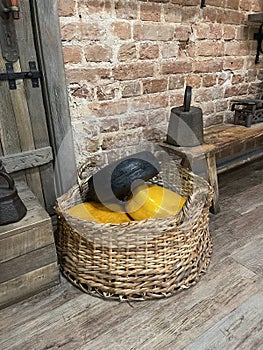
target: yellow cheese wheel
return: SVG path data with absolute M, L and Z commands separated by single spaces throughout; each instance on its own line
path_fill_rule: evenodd
M 109 204 L 109 208 L 100 203 L 92 202 L 85 202 L 87 203 L 82 203 L 70 208 L 67 212 L 72 215 L 85 220 L 91 221 L 95 221 L 101 223 L 122 223 L 132 221 L 126 214 L 121 207 L 115 204 Z
M 178 194 L 170 190 L 160 186 L 156 185 L 152 185 L 142 184 L 134 189 L 132 198 L 126 202 L 125 208 L 128 214 L 135 220 L 142 220 L 150 218 L 162 218 L 174 215 L 178 213 L 185 203 L 186 199 L 182 197 Z

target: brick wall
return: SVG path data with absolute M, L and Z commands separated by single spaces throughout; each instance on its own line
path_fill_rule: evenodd
M 124 147 L 140 143 L 144 139 L 159 139 L 166 133 L 171 107 L 182 105 L 185 86 L 190 84 L 193 88 L 192 105 L 202 107 L 205 127 L 229 120 L 233 114 L 229 111 L 230 99 L 238 97 L 256 96 L 262 90 L 263 54 L 258 65 L 254 63 L 257 42 L 253 40 L 253 33 L 258 30 L 258 25 L 247 22 L 248 13 L 263 12 L 263 0 L 206 0 L 207 7 L 201 9 L 199 0 L 59 0 L 59 9 L 62 41 L 72 120 L 75 138 L 78 163 L 91 154 L 100 157 L 109 151 L 121 153 Z

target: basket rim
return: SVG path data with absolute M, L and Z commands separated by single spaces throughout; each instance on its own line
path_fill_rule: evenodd
M 150 218 L 138 221 L 133 221 L 121 223 L 101 223 L 91 220 L 87 220 L 81 219 L 66 212 L 68 208 L 65 207 L 65 201 L 69 198 L 71 198 L 75 195 L 81 195 L 81 186 L 77 183 L 65 193 L 56 199 L 55 210 L 58 216 L 63 216 L 69 223 L 73 224 L 73 228 L 84 224 L 86 227 L 94 230 L 95 228 L 105 236 L 105 230 L 110 233 L 114 230 L 129 228 L 129 229 L 134 228 L 137 226 L 152 225 L 158 223 L 162 227 L 172 225 L 177 225 L 179 229 L 181 224 L 183 223 L 185 218 L 188 217 L 188 225 L 195 222 L 196 216 L 200 215 L 204 207 L 208 205 L 211 202 L 213 194 L 213 190 L 210 184 L 205 179 L 200 176 L 195 174 L 191 171 L 184 168 L 180 164 L 176 164 L 176 166 L 188 174 L 193 180 L 195 189 L 191 195 L 187 199 L 182 209 L 175 215 L 162 218 Z M 206 196 L 203 200 L 203 205 L 199 205 L 195 207 L 195 211 L 193 211 L 193 203 L 197 204 L 196 196 L 201 193 Z M 79 203 L 84 203 L 81 199 Z M 87 177 L 84 181 L 88 181 Z M 192 212 L 191 216 L 188 214 Z M 197 189 L 197 184 L 198 186 L 198 192 Z

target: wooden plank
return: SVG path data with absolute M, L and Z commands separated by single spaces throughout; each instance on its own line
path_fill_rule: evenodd
M 2 158 L 1 159 L 5 168 L 8 173 L 11 173 L 34 167 L 37 167 L 48 163 L 52 161 L 53 159 L 52 151 L 51 147 L 47 146 L 49 147 L 44 147 L 39 149 L 35 149 L 30 151 L 26 151 L 19 153 L 9 155 Z
M 258 304 L 257 316 L 263 307 L 253 295 L 262 294 L 263 282 L 262 278 L 256 271 L 252 271 L 235 260 L 235 255 L 242 247 L 246 247 L 245 254 L 249 256 L 249 250 L 253 261 L 254 245 L 262 235 L 262 207 L 243 215 L 237 213 L 239 205 L 234 199 L 234 194 L 239 185 L 238 193 L 250 191 L 250 183 L 252 187 L 262 183 L 263 163 L 258 161 L 220 176 L 220 188 L 224 189 L 220 198 L 221 212 L 217 215 L 211 215 L 210 227 L 214 245 L 211 263 L 207 272 L 196 285 L 175 295 L 170 298 L 137 303 L 121 303 L 114 301 L 108 301 L 85 294 L 63 279 L 62 285 L 55 289 L 49 290 L 1 311 L 1 328 L 0 349 L 36 349 L 40 350 L 61 348 L 66 349 L 108 349 L 138 349 L 142 350 L 157 349 L 182 349 L 200 337 L 237 310 L 243 308 L 242 304 L 250 300 L 252 310 Z M 258 325 L 252 322 L 249 311 L 240 327 L 244 327 L 247 320 L 249 328 L 245 331 L 248 336 L 248 344 L 239 331 L 239 325 L 230 328 L 230 347 L 227 342 L 221 349 L 242 349 L 242 343 L 245 349 L 261 349 L 261 343 L 254 343 L 262 326 L 262 322 Z M 262 199 L 261 191 L 254 201 Z
M 214 192 L 211 208 L 212 213 L 217 214 L 220 210 L 219 203 L 219 199 L 218 180 L 217 175 L 216 162 L 215 155 L 209 154 L 208 153 L 206 157 L 208 176 L 208 181 L 212 187 Z
M 51 244 L 53 245 L 53 249 L 55 252 L 54 238 L 52 232 L 50 228 L 50 223 L 46 224 L 38 225 L 35 227 L 25 231 L 1 238 L 0 239 L 0 263 L 2 263 L 15 258 L 23 255 Z
M 20 141 L 21 145 L 21 150 L 24 151 L 34 150 L 34 138 L 31 123 L 28 107 L 26 100 L 25 88 L 23 80 L 17 80 L 17 89 L 10 91 L 10 94 L 18 131 Z M 36 195 L 44 206 L 44 200 L 42 191 L 42 187 L 40 175 L 38 169 L 31 169 L 25 172 L 27 180 L 32 190 Z M 14 65 L 14 70 L 18 72 L 21 71 L 20 63 L 18 60 Z
M 245 245 L 233 251 L 232 255 L 231 255 L 234 260 L 241 264 L 260 276 L 263 277 L 263 240 L 262 236 L 259 236 L 257 240 L 253 240 L 252 242 L 249 242 Z
M 253 22 L 258 22 L 262 23 L 263 21 L 263 13 L 255 13 L 253 14 L 249 14 L 248 17 L 248 21 Z
M 5 262 L 1 263 L 0 283 L 2 283 L 12 279 L 16 278 L 29 272 L 58 261 L 57 260 L 54 243 L 49 245 L 41 248 L 29 252 L 29 253 L 18 256 L 12 259 Z
M 31 251 L 53 243 L 54 244 L 53 230 L 50 217 L 37 200 L 33 193 L 28 188 L 25 184 L 18 183 L 18 192 L 21 199 L 27 208 L 27 213 L 25 217 L 18 222 L 7 225 L 0 226 L 0 261 L 3 262 L 13 258 L 27 253 Z
M 57 263 L 52 263 L 50 264 L 20 276 L 13 279 L 0 284 L 0 308 L 2 308 L 24 299 L 52 286 L 59 283 L 59 275 L 58 270 Z
M 257 276 L 232 260 L 228 260 L 225 264 L 224 279 L 222 279 L 222 271 L 220 263 L 216 266 L 199 281 L 197 285 L 170 298 L 150 302 L 134 303 L 130 304 L 104 300 L 83 294 L 72 295 L 72 299 L 54 308 L 52 312 L 48 308 L 44 313 L 40 307 L 37 312 L 33 311 L 31 319 L 28 313 L 27 322 L 23 322 L 23 312 L 17 316 L 19 325 L 4 327 L 4 337 L 0 343 L 3 347 L 8 340 L 9 347 L 34 348 L 38 344 L 38 349 L 51 348 L 57 348 L 108 349 L 154 349 L 169 348 L 170 343 L 177 341 L 170 348 L 178 348 L 178 344 L 182 347 L 190 342 L 188 341 L 200 335 L 238 306 L 251 295 L 257 292 L 262 285 L 256 283 Z M 32 299 L 33 309 L 38 305 Z M 32 333 L 32 329 L 36 328 L 37 332 Z
M 184 348 L 186 350 L 206 350 L 211 349 L 215 350 L 230 349 L 238 349 L 242 350 L 253 349 L 262 349 L 263 347 L 262 329 L 263 317 L 263 294 L 258 294 L 251 297 L 230 314 L 218 322 L 195 341 Z
M 26 79 L 23 83 L 28 111 L 29 111 L 31 128 L 33 133 L 34 143 L 34 149 L 50 146 L 49 135 L 47 124 L 46 113 L 44 105 L 41 85 L 37 88 L 33 88 L 30 80 Z M 20 57 L 20 66 L 23 71 L 28 71 L 29 67 L 29 61 L 33 61 L 37 62 L 37 68 L 39 68 L 38 57 L 35 47 L 35 39 L 32 26 L 32 21 L 30 1 L 20 0 L 20 21 L 15 21 Z M 42 203 L 50 213 L 53 213 L 53 208 L 56 196 L 54 186 L 54 181 L 53 164 L 47 164 L 39 169 L 41 178 L 41 184 L 43 193 L 44 201 L 38 196 Z M 38 170 L 31 170 L 30 173 L 31 174 Z
M 3 150 L 3 154 L 17 153 L 21 151 L 21 149 L 17 127 L 9 91 L 8 82 L 4 81 L 0 83 L 0 93 L 1 97 L 0 102 L 0 131 L 1 147 Z M 4 58 L 2 58 L 1 47 L 0 48 L 0 68 L 1 72 L 6 71 Z
M 50 132 L 51 144 L 55 154 L 56 160 L 56 183 L 57 195 L 63 194 L 76 183 L 76 169 L 74 148 L 69 110 L 66 79 L 65 74 L 60 32 L 59 21 L 57 6 L 57 1 L 51 0 L 41 1 L 43 0 L 32 0 L 32 12 L 36 25 L 36 43 L 37 49 L 40 54 L 40 66 L 43 73 L 43 90 L 45 98 L 48 103 L 47 110 L 50 127 Z

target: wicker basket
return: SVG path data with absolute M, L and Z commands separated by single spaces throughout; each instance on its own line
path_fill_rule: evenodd
M 120 224 L 102 224 L 79 219 L 66 213 L 68 208 L 81 202 L 82 194 L 77 185 L 57 200 L 56 210 L 58 217 L 58 228 L 56 234 L 56 240 L 59 262 L 63 273 L 77 286 L 85 292 L 96 295 L 124 300 L 141 300 L 171 296 L 180 289 L 187 288 L 196 283 L 208 267 L 212 248 L 208 225 L 209 216 L 208 215 L 212 197 L 212 190 L 210 186 L 204 179 L 189 172 L 173 161 L 162 164 L 160 175 L 152 181 L 174 190 L 188 199 L 180 213 L 172 217 L 131 222 Z M 88 177 L 97 171 L 98 167 L 93 166 L 86 169 Z M 85 192 L 85 182 L 82 190 Z

